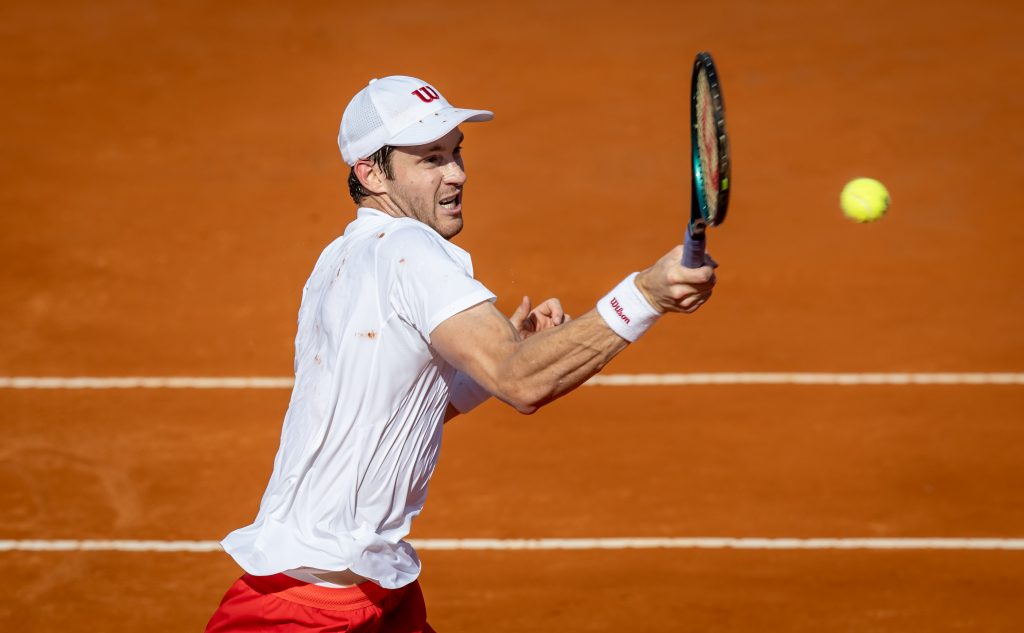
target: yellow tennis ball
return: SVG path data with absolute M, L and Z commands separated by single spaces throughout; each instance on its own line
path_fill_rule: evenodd
M 890 196 L 884 185 L 878 181 L 870 178 L 857 178 L 847 183 L 840 194 L 840 206 L 847 217 L 858 222 L 872 222 L 881 217 L 888 209 L 890 202 Z

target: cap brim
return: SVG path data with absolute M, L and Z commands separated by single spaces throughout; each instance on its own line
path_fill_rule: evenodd
M 443 137 L 460 124 L 466 122 L 484 122 L 493 119 L 493 113 L 485 110 L 477 110 L 448 107 L 440 110 L 414 123 L 400 132 L 392 136 L 388 143 L 389 145 L 405 147 L 422 145 L 430 143 Z

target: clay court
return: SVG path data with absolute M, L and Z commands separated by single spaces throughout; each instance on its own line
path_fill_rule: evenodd
M 1015 2 L 525 2 L 490 4 L 461 1 L 439 3 L 13 2 L 0 8 L 3 141 L 0 145 L 0 447 L 0 630 L 50 632 L 200 631 L 239 569 L 223 551 L 154 547 L 86 549 L 81 541 L 212 543 L 252 519 L 270 471 L 289 394 L 295 320 L 303 284 L 319 253 L 354 216 L 335 139 L 339 118 L 350 96 L 374 76 L 409 74 L 432 80 L 455 104 L 494 110 L 494 122 L 466 125 L 466 229 L 457 239 L 508 314 L 523 294 L 560 297 L 571 314 L 582 313 L 628 272 L 646 267 L 680 240 L 689 203 L 687 77 L 695 51 L 712 50 L 722 76 L 734 162 L 730 219 L 710 234 L 709 250 L 721 264 L 715 298 L 696 315 L 667 318 L 605 369 L 625 384 L 591 384 L 527 418 L 494 401 L 450 424 L 429 499 L 411 537 L 430 544 L 442 539 L 650 539 L 864 539 L 925 539 L 957 546 L 882 549 L 697 546 L 471 550 L 423 548 L 423 582 L 431 624 L 441 633 L 480 631 L 1020 631 L 1024 624 L 1024 292 L 1024 223 L 1019 182 L 1024 169 L 1024 10 Z M 876 224 L 854 225 L 837 208 L 841 185 L 859 175 L 879 178 L 892 192 L 893 208 Z M 83 388 L 63 378 L 214 378 L 213 386 Z M 239 388 L 216 378 L 283 378 L 267 388 Z M 814 385 L 787 378 L 752 385 L 751 374 L 818 376 Z M 905 374 L 933 377 L 928 385 L 898 379 Z M 820 379 L 838 373 L 856 385 Z M 723 384 L 694 384 L 699 373 Z

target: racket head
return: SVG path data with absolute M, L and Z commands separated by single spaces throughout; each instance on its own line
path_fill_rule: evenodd
M 725 123 L 725 109 L 719 77 L 712 56 L 707 52 L 699 52 L 695 58 L 691 81 L 691 141 L 693 170 L 690 232 L 696 236 L 702 234 L 705 227 L 720 225 L 724 220 L 728 209 L 731 175 L 729 146 Z

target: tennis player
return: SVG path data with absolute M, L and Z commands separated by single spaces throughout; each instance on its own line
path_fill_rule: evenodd
M 246 572 L 228 591 L 206 631 L 371 631 L 411 633 L 431 631 L 419 584 L 420 560 L 405 538 L 422 507 L 439 453 L 444 422 L 494 396 L 526 415 L 581 385 L 668 312 L 694 312 L 710 297 L 715 281 L 711 265 L 689 270 L 681 266 L 681 245 L 641 272 L 629 275 L 585 314 L 571 321 L 556 299 L 532 307 L 527 297 L 508 319 L 494 307 L 495 295 L 474 278 L 470 255 L 449 241 L 462 230 L 466 177 L 461 150 L 463 123 L 491 120 L 490 111 L 455 108 L 431 84 L 408 76 L 393 76 L 375 80 L 355 95 L 343 114 L 339 138 L 341 153 L 350 168 L 349 189 L 358 209 L 355 220 L 321 254 L 303 290 L 296 341 L 295 382 L 270 480 L 254 523 L 230 533 L 221 544 Z

